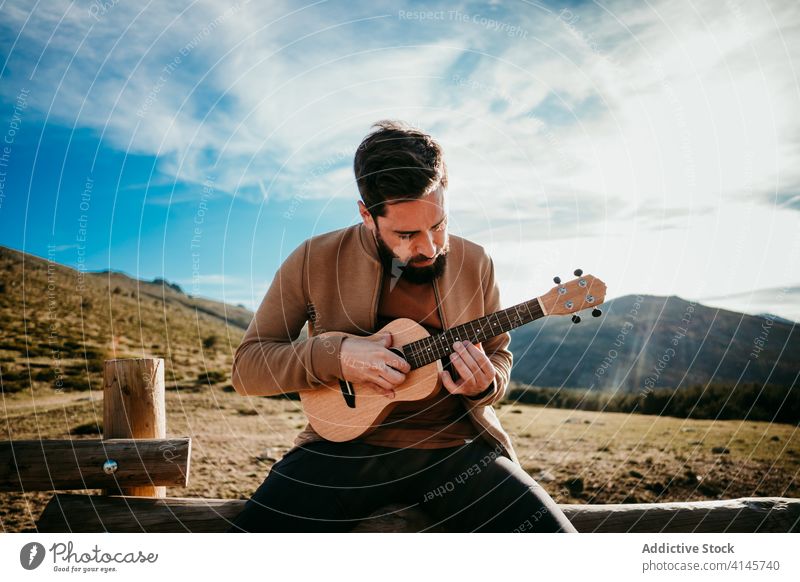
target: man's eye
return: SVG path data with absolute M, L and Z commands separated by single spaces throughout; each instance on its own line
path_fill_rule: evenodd
M 400 234 L 399 237 L 400 239 L 405 240 L 410 240 L 412 236 L 413 235 L 407 234 Z

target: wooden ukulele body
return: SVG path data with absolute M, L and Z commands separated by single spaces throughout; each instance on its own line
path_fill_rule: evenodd
M 395 398 L 391 399 L 369 388 L 343 381 L 324 385 L 317 389 L 299 392 L 305 414 L 315 431 L 324 438 L 331 441 L 340 442 L 352 440 L 372 432 L 390 413 L 398 403 L 419 400 L 429 397 L 439 389 L 441 381 L 439 375 L 443 368 L 441 361 L 437 359 L 429 364 L 412 370 L 406 376 L 405 381 L 395 388 Z M 400 318 L 392 321 L 371 336 L 360 336 L 343 332 L 325 332 L 316 337 L 344 336 L 365 339 L 374 338 L 388 331 L 392 333 L 392 345 L 389 350 L 402 354 L 400 347 L 431 335 L 419 323 L 407 318 Z
M 459 325 L 432 336 L 422 325 L 408 318 L 396 318 L 370 337 L 334 331 L 321 333 L 318 337 L 344 336 L 358 338 L 373 338 L 387 331 L 391 332 L 393 341 L 389 349 L 408 361 L 412 368 L 401 385 L 396 387 L 394 399 L 390 399 L 371 389 L 342 380 L 316 389 L 299 391 L 305 414 L 314 430 L 325 439 L 338 442 L 353 440 L 374 430 L 399 403 L 425 399 L 435 394 L 441 387 L 440 373 L 443 369 L 442 359 L 452 353 L 454 341 L 469 341 L 482 350 L 481 342 L 545 316 L 572 314 L 572 322 L 580 323 L 579 311 L 590 306 L 595 317 L 602 313 L 596 308 L 605 301 L 606 287 L 604 282 L 578 269 L 573 272 L 577 278 L 563 284 L 558 276 L 553 279 L 557 285 L 544 295 Z

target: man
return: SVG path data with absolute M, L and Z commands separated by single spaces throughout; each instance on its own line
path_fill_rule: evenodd
M 411 318 L 432 334 L 501 310 L 492 260 L 479 245 L 449 234 L 446 204 L 447 172 L 441 148 L 428 134 L 399 122 L 381 121 L 362 142 L 355 155 L 354 171 L 361 198 L 358 202 L 361 224 L 312 237 L 293 250 L 282 264 L 233 358 L 232 381 L 237 392 L 244 395 L 269 395 L 312 390 L 344 380 L 392 399 L 411 367 L 391 350 L 391 333 L 369 339 L 320 333 L 334 331 L 370 336 L 397 317 Z M 321 532 L 348 531 L 385 504 L 400 503 L 418 507 L 449 531 L 576 531 L 554 501 L 520 466 L 509 436 L 502 427 L 491 405 L 505 397 L 512 363 L 507 332 L 476 345 L 456 341 L 451 356 L 442 358 L 441 389 L 423 401 L 399 402 L 379 426 L 369 434 L 347 442 L 326 441 L 308 424 L 282 459 L 276 463 L 228 531 Z M 304 323 L 308 322 L 308 340 L 297 341 Z

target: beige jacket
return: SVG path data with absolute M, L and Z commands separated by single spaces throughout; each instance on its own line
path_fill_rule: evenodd
M 239 394 L 251 396 L 274 395 L 314 389 L 342 378 L 340 351 L 342 337 L 315 337 L 324 332 L 338 331 L 367 336 L 375 332 L 382 274 L 382 266 L 374 238 L 363 222 L 352 226 L 314 236 L 295 248 L 281 265 L 234 355 L 231 383 Z M 444 330 L 502 309 L 492 259 L 480 245 L 451 234 L 449 255 L 444 273 L 433 283 Z M 497 371 L 493 391 L 477 401 L 461 396 L 472 422 L 494 449 L 519 464 L 509 436 L 502 426 L 492 406 L 506 395 L 513 357 L 508 348 L 510 334 L 504 333 L 484 342 L 482 346 Z M 310 442 L 322 439 L 309 424 L 295 438 L 292 450 Z M 305 322 L 308 322 L 308 339 L 298 340 Z

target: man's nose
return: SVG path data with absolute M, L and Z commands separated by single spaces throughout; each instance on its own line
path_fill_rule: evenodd
M 424 255 L 428 259 L 433 258 L 436 253 L 436 246 L 433 239 L 433 235 L 431 233 L 427 233 L 422 236 L 416 250 L 416 255 Z

